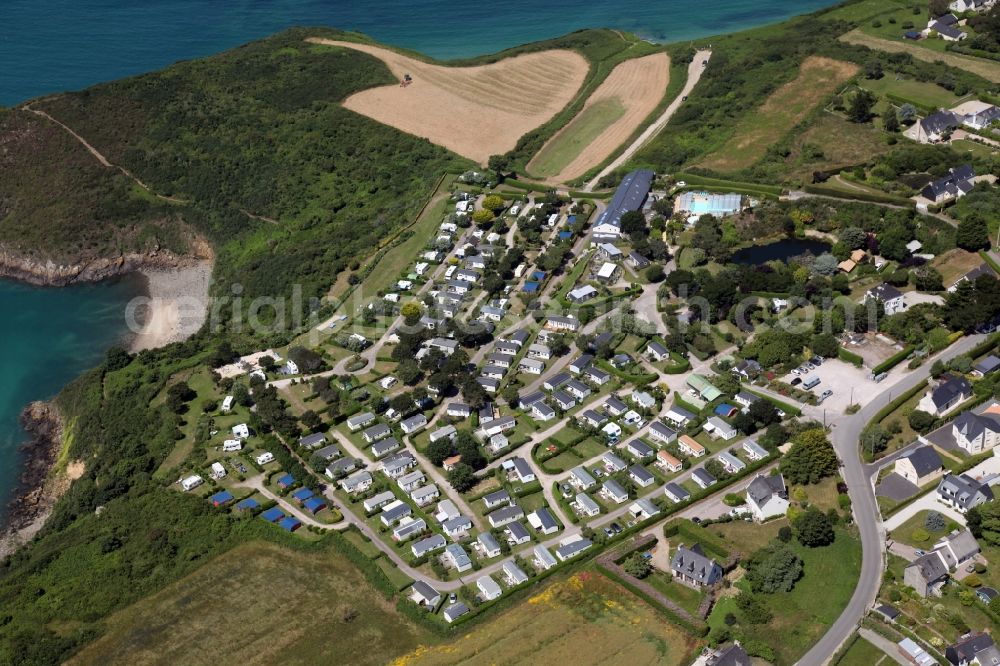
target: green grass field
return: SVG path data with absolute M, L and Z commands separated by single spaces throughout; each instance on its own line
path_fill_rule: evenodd
M 896 529 L 892 530 L 891 536 L 895 541 L 909 545 L 915 548 L 928 550 L 939 538 L 947 534 L 947 523 L 954 522 L 949 517 L 942 515 L 946 523 L 946 529 L 936 532 L 925 529 L 925 521 L 928 511 L 920 511 L 911 517 Z M 925 532 L 929 537 L 921 541 L 914 535 L 920 531 Z
M 876 80 L 861 80 L 858 85 L 881 97 L 892 95 L 910 102 L 919 107 L 921 106 L 951 108 L 972 97 L 968 95 L 961 97 L 933 83 L 902 79 L 898 79 L 890 74 Z
M 617 97 L 598 101 L 585 109 L 577 116 L 549 142 L 542 149 L 529 165 L 533 176 L 544 178 L 558 174 L 568 165 L 595 139 L 605 130 L 624 115 L 625 108 Z
M 987 158 L 995 155 L 998 149 L 978 142 L 965 139 L 953 140 L 950 145 L 952 149 L 960 153 L 970 154 L 973 157 Z
M 803 561 L 804 573 L 791 592 L 761 596 L 772 611 L 774 619 L 766 625 L 751 625 L 741 622 L 741 629 L 750 637 L 759 639 L 774 647 L 778 658 L 775 663 L 779 665 L 792 664 L 813 645 L 837 617 L 852 595 L 860 571 L 861 553 L 860 543 L 853 533 L 838 527 L 836 541 L 827 547 L 806 548 L 794 540 L 789 544 Z M 774 521 L 763 525 L 736 523 L 709 526 L 707 529 L 725 536 L 732 549 L 748 554 L 774 538 L 785 521 Z M 722 623 L 726 613 L 732 612 L 738 619 L 742 616 L 731 599 L 727 598 L 717 603 L 709 617 L 709 624 L 714 627 Z
M 368 585 L 357 569 L 333 552 L 306 554 L 259 542 L 239 547 L 211 561 L 186 578 L 108 618 L 106 633 L 70 661 L 75 664 L 127 663 L 131 664 L 220 663 L 261 664 L 282 663 L 331 663 L 384 664 L 400 654 L 435 639 L 396 613 L 395 609 Z
M 894 663 L 893 659 L 885 654 L 879 649 L 864 639 L 859 637 L 854 642 L 848 650 L 836 661 L 836 666 L 875 666 L 880 663 Z

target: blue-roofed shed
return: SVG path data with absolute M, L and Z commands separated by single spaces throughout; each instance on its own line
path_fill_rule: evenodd
M 296 530 L 301 526 L 301 522 L 297 518 L 290 516 L 280 519 L 279 525 L 281 528 L 286 530 L 290 532 L 294 532 Z
M 573 238 L 573 231 L 564 230 L 559 232 L 558 236 L 560 240 L 567 240 Z
M 251 498 L 246 498 L 236 504 L 235 509 L 242 511 L 251 511 L 259 507 L 259 503 L 255 499 Z
M 215 506 L 221 506 L 231 502 L 234 498 L 230 492 L 223 490 L 211 496 L 208 500 Z
M 539 282 L 529 281 L 524 284 L 521 291 L 528 293 L 536 293 L 539 288 Z
M 544 280 L 547 274 L 543 271 L 534 271 L 532 274 L 532 279 L 540 282 Z
M 305 509 L 314 515 L 325 508 L 327 506 L 325 501 L 320 497 L 312 497 L 304 501 L 303 505 Z
M 295 485 L 295 481 L 294 477 L 290 474 L 285 474 L 277 480 L 278 486 L 284 488 L 288 488 Z
M 577 216 L 574 214 L 570 214 L 572 215 L 568 215 L 567 220 L 568 224 L 572 225 L 576 222 Z
M 304 502 L 313 496 L 313 491 L 307 488 L 302 487 L 290 494 L 296 500 L 300 502 Z
M 269 522 L 273 523 L 283 519 L 285 515 L 282 510 L 278 507 L 273 507 L 261 513 L 261 518 Z

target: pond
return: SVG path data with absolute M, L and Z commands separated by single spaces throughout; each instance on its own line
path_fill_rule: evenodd
M 775 260 L 787 261 L 788 259 L 808 253 L 817 256 L 830 251 L 831 245 L 821 240 L 811 239 L 788 238 L 761 245 L 756 245 L 744 248 L 734 252 L 730 259 L 731 263 L 755 265 Z

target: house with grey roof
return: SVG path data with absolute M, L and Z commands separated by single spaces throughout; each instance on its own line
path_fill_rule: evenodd
M 633 439 L 626 443 L 624 446 L 625 451 L 638 460 L 645 460 L 653 457 L 654 453 L 653 448 L 638 439 Z
M 501 547 L 492 533 L 488 531 L 483 531 L 477 537 L 477 545 L 484 558 L 491 558 L 501 556 Z
M 424 473 L 418 469 L 403 475 L 396 480 L 401 489 L 408 492 L 417 489 L 426 479 Z
M 495 580 L 488 575 L 483 575 L 477 579 L 476 585 L 483 601 L 491 601 L 499 598 L 502 594 L 502 590 Z
M 746 468 L 746 464 L 729 451 L 723 451 L 718 454 L 717 458 L 725 470 L 731 474 L 737 474 Z
M 616 503 L 621 504 L 629 500 L 629 492 L 619 483 L 613 479 L 606 479 L 602 485 L 601 494 L 610 500 Z
M 605 411 L 612 417 L 620 416 L 629 410 L 628 406 L 616 396 L 613 395 L 608 397 L 603 406 Z
M 358 467 L 358 461 L 350 457 L 345 457 L 332 463 L 325 468 L 325 475 L 332 480 L 338 480 Z
M 645 488 L 653 485 L 656 481 L 656 477 L 642 466 L 637 464 L 631 466 L 628 471 L 629 477 L 638 487 Z
M 512 560 L 507 560 L 502 566 L 502 570 L 505 576 L 507 582 L 511 587 L 515 587 L 528 581 L 528 575 Z
M 717 482 L 717 479 L 703 468 L 696 468 L 691 475 L 692 480 L 702 488 L 706 489 Z
M 536 421 L 545 422 L 556 418 L 556 411 L 543 401 L 538 401 L 531 405 L 531 415 Z
M 553 391 L 571 380 L 569 373 L 564 372 L 560 372 L 548 378 L 543 381 L 543 388 L 549 391 Z
M 353 432 L 355 432 L 375 422 L 376 418 L 375 414 L 371 412 L 365 412 L 350 417 L 346 420 L 349 429 Z
M 412 434 L 422 429 L 427 425 L 428 421 L 425 415 L 421 413 L 405 419 L 400 423 L 400 427 L 405 434 Z
M 519 521 L 515 521 L 506 525 L 505 532 L 508 536 L 508 540 L 511 545 L 520 545 L 529 542 L 531 539 L 531 535 L 527 528 Z
M 345 492 L 352 493 L 364 492 L 371 487 L 373 480 L 372 476 L 367 470 L 361 470 L 344 478 L 340 482 L 340 486 Z
M 319 449 L 313 454 L 328 462 L 340 456 L 341 452 L 339 446 L 335 444 L 329 445 Z
M 411 546 L 411 550 L 414 556 L 419 558 L 446 547 L 447 543 L 443 536 L 439 534 L 435 534 L 431 536 L 414 542 Z
M 388 437 L 373 444 L 370 449 L 373 457 L 379 459 L 400 448 L 400 444 L 399 441 L 392 437 Z
M 383 491 L 364 500 L 363 503 L 363 507 L 366 513 L 371 513 L 390 503 L 396 499 L 392 491 Z
M 640 498 L 629 507 L 629 511 L 635 520 L 639 521 L 643 521 L 659 514 L 660 510 L 649 498 Z
M 507 490 L 503 489 L 486 494 L 483 497 L 484 507 L 488 510 L 501 506 L 510 504 L 512 500 Z
M 418 580 L 412 586 L 410 592 L 410 598 L 419 605 L 432 609 L 436 608 L 441 599 L 441 594 L 424 581 Z
M 387 437 L 391 434 L 391 430 L 387 424 L 377 424 L 363 431 L 362 435 L 366 442 L 370 444 Z
M 447 407 L 446 412 L 448 416 L 455 418 L 466 418 L 470 416 L 472 411 L 470 406 L 460 402 L 451 402 Z
M 527 516 L 528 523 L 537 531 L 545 535 L 551 534 L 558 531 L 561 527 L 547 507 L 541 507 Z
M 696 589 L 714 585 L 721 580 L 724 572 L 722 568 L 714 559 L 707 556 L 701 546 L 697 543 L 689 548 L 682 543 L 677 548 L 670 564 L 675 580 Z
M 677 432 L 660 421 L 653 421 L 649 427 L 649 437 L 657 442 L 661 444 L 668 444 L 677 440 Z
M 970 509 L 994 498 L 992 490 L 988 484 L 980 482 L 966 474 L 957 475 L 948 474 L 940 482 L 937 488 L 937 497 L 939 501 L 951 506 L 964 513 Z
M 397 479 L 407 473 L 408 470 L 416 466 L 417 462 L 413 456 L 409 451 L 404 451 L 397 455 L 387 458 L 382 461 L 382 471 L 390 478 Z
M 467 605 L 461 602 L 458 602 L 445 608 L 442 614 L 445 619 L 448 623 L 453 623 L 459 618 L 469 613 L 469 609 Z
M 644 352 L 653 362 L 659 362 L 669 358 L 669 351 L 661 344 L 655 341 L 651 341 L 646 346 Z
M 318 448 L 326 441 L 326 437 L 324 433 L 313 433 L 304 437 L 303 437 L 298 440 L 298 445 L 310 450 Z
M 1000 441 L 1000 414 L 990 410 L 978 414 L 970 410 L 959 415 L 952 424 L 952 434 L 958 446 L 970 454 L 978 454 L 993 449 Z
M 691 493 L 675 482 L 669 482 L 664 487 L 664 493 L 669 499 L 675 503 L 679 503 L 687 500 L 691 498 Z
M 576 512 L 582 516 L 591 517 L 599 515 L 601 510 L 599 505 L 585 493 L 578 493 L 574 501 Z
M 427 485 L 416 488 L 410 494 L 410 498 L 419 506 L 424 507 L 440 497 L 440 492 L 436 484 L 431 483 Z
M 636 391 L 632 393 L 631 398 L 632 402 L 640 408 L 645 410 L 654 409 L 656 405 L 656 401 L 650 393 L 643 391 Z
M 443 557 L 451 567 L 460 573 L 468 570 L 472 568 L 472 562 L 468 555 L 462 546 L 458 544 L 453 543 L 446 546 Z
M 915 449 L 907 455 L 896 460 L 894 467 L 894 472 L 920 488 L 943 474 L 942 459 L 932 445 L 925 445 Z
M 570 470 L 569 477 L 570 484 L 580 490 L 586 491 L 592 488 L 596 485 L 596 481 L 592 475 L 581 465 Z
M 940 590 L 948 578 L 949 570 L 939 553 L 933 551 L 918 558 L 904 568 L 904 583 L 912 588 L 919 594 L 925 597 L 929 595 L 940 596 Z
M 427 527 L 426 522 L 421 518 L 417 518 L 407 517 L 400 521 L 398 525 L 392 530 L 392 539 L 399 542 L 404 542 L 426 531 Z
M 748 458 L 752 461 L 762 460 L 768 456 L 768 452 L 755 441 L 751 439 L 747 439 L 742 444 L 743 449 Z
M 566 411 L 576 406 L 576 399 L 568 394 L 560 390 L 557 390 L 552 393 L 551 397 L 556 406 L 563 411 Z
M 561 561 L 566 561 L 577 556 L 592 546 L 591 540 L 581 537 L 560 545 L 555 550 L 555 556 Z
M 458 516 L 442 522 L 442 529 L 446 535 L 454 540 L 457 540 L 472 530 L 473 524 L 470 518 L 463 516 Z
M 945 375 L 937 386 L 929 390 L 918 403 L 918 409 L 936 416 L 942 416 L 972 396 L 972 384 L 962 375 Z
M 955 666 L 994 666 L 1000 663 L 1000 652 L 989 633 L 980 632 L 967 634 L 955 643 L 948 646 L 945 650 L 945 656 L 949 663 Z
M 536 545 L 533 550 L 534 557 L 533 562 L 542 570 L 547 570 L 557 565 L 557 562 L 550 551 L 544 545 Z
M 592 391 L 588 386 L 577 380 L 573 379 L 567 382 L 563 388 L 564 391 L 578 400 L 581 401 L 585 399 L 590 395 Z
M 754 519 L 759 523 L 772 518 L 785 515 L 789 505 L 787 488 L 783 478 L 780 474 L 770 475 L 757 474 L 747 487 L 746 493 L 747 505 Z
M 886 315 L 892 315 L 903 311 L 906 307 L 905 299 L 902 293 L 895 287 L 887 283 L 882 283 L 865 291 L 865 302 L 874 301 L 882 304 Z
M 954 530 L 935 544 L 934 550 L 939 553 L 949 569 L 956 569 L 971 561 L 980 553 L 981 549 L 976 539 L 968 529 Z
M 394 499 L 383 506 L 379 517 L 381 522 L 387 527 L 391 527 L 404 518 L 412 514 L 412 509 L 410 505 L 398 499 Z
M 490 523 L 491 527 L 496 528 L 505 526 L 524 517 L 524 512 L 519 505 L 514 504 L 512 505 L 503 507 L 488 514 L 487 518 Z

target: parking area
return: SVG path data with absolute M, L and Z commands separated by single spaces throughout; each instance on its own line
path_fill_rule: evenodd
M 798 388 L 811 391 L 818 397 L 828 390 L 833 392 L 822 403 L 823 408 L 834 411 L 845 411 L 850 404 L 863 404 L 877 395 L 879 391 L 878 384 L 871 380 L 869 369 L 860 367 L 835 359 L 827 359 L 819 366 L 801 375 L 789 374 L 780 379 L 784 382 L 791 384 L 797 377 L 802 382 L 794 385 Z M 814 377 L 820 381 L 810 388 L 806 387 Z

